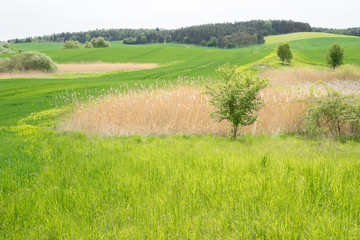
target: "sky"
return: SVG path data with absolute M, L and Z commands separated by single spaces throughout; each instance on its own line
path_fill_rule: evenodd
M 120 28 L 158 28 L 172 29 L 200 24 L 245 21 L 257 19 L 268 20 L 268 19 L 291 20 L 309 23 L 313 27 L 347 28 L 352 27 L 360 27 L 360 0 L 343 0 L 339 1 L 327 0 L 226 0 L 183 0 L 179 1 L 163 0 L 69 0 L 1 0 L 0 27 L 0 41 L 17 38 L 24 38 L 30 36 L 40 36 L 54 33 L 83 31 L 99 29 Z

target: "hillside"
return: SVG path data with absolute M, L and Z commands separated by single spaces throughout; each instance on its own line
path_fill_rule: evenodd
M 295 33 L 278 36 L 270 36 L 266 38 L 265 44 L 245 48 L 223 49 L 200 47 L 192 45 L 166 44 L 126 45 L 117 42 L 112 42 L 112 48 L 104 49 L 77 49 L 61 50 L 58 43 L 24 43 L 11 45 L 15 50 L 17 47 L 29 50 L 35 50 L 43 52 L 50 56 L 56 63 L 89 62 L 115 62 L 124 63 L 128 62 L 147 63 L 158 63 L 163 66 L 157 69 L 115 73 L 91 77 L 78 77 L 75 82 L 73 78 L 61 78 L 61 75 L 54 79 L 0 79 L 1 88 L 0 95 L 4 100 L 1 104 L 0 120 L 6 125 L 30 113 L 49 108 L 48 101 L 66 89 L 77 89 L 81 92 L 83 89 L 108 88 L 123 82 L 143 81 L 151 82 L 157 79 L 175 80 L 179 75 L 191 77 L 216 77 L 215 68 L 227 62 L 241 66 L 248 66 L 266 64 L 277 66 L 279 65 L 277 58 L 273 53 L 277 43 L 284 39 L 288 39 L 295 54 L 293 65 L 313 64 L 325 67 L 325 56 L 328 46 L 336 41 L 345 47 L 346 51 L 345 63 L 358 65 L 360 61 L 360 38 L 322 33 Z
M 344 130 L 345 135 L 339 140 L 327 135 L 306 139 L 300 130 L 299 118 L 307 107 L 303 99 L 308 96 L 311 86 L 320 79 L 330 86 L 345 87 L 351 94 L 360 89 L 360 38 L 334 34 L 306 32 L 265 37 L 265 43 L 246 47 L 226 49 L 189 44 L 159 43 L 128 45 L 118 41 L 111 42 L 111 48 L 93 49 L 61 49 L 61 43 L 18 43 L 9 45 L 15 51 L 38 51 L 45 53 L 58 63 L 150 63 L 156 67 L 150 69 L 86 73 L 48 73 L 38 76 L 25 73 L 22 78 L 5 75 L 0 81 L 0 239 L 324 239 L 357 239 L 360 234 L 360 144 L 357 129 L 350 126 Z M 236 141 L 229 138 L 231 126 L 229 122 L 218 123 L 209 118 L 211 107 L 207 98 L 205 85 L 216 83 L 219 79 L 216 69 L 225 63 L 238 64 L 239 70 L 271 78 L 268 87 L 259 94 L 265 105 L 263 110 L 257 112 L 261 121 L 241 129 L 241 135 Z M 345 48 L 344 68 L 332 69 L 326 67 L 325 56 L 328 46 L 336 41 Z M 295 57 L 290 64 L 281 64 L 275 53 L 276 46 L 283 42 L 289 42 Z M 13 54 L 0 55 L 7 58 Z

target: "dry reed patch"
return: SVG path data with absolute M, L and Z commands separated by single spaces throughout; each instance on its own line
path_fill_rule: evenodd
M 345 65 L 336 69 L 325 69 L 321 70 L 317 69 L 297 68 L 283 68 L 272 70 L 266 71 L 262 73 L 262 77 L 270 79 L 272 83 L 291 85 L 299 85 L 311 83 L 314 83 L 320 80 L 325 82 L 338 81 L 360 81 L 360 71 L 357 67 L 350 65 Z
M 136 70 L 149 69 L 159 67 L 159 65 L 158 64 L 150 63 L 111 63 L 98 62 L 94 63 L 76 63 L 62 64 L 58 64 L 58 69 L 57 73 L 78 72 L 102 72 L 115 71 Z
M 98 103 L 86 105 L 84 104 L 79 104 L 68 121 L 64 124 L 64 128 L 68 130 L 79 130 L 94 134 L 107 135 L 132 135 L 136 134 L 143 135 L 200 134 L 229 135 L 231 127 L 230 123 L 225 121 L 218 123 L 209 118 L 210 112 L 215 109 L 208 102 L 208 96 L 204 94 L 205 89 L 200 87 L 182 86 L 170 89 L 145 90 L 141 92 L 132 92 L 118 96 L 112 96 L 102 99 Z M 276 89 L 266 89 L 261 92 L 261 96 L 266 104 L 266 107 L 258 113 L 260 122 L 250 126 L 240 129 L 242 134 L 248 133 L 253 134 L 263 132 L 268 133 L 287 132 L 298 131 L 297 123 L 299 115 L 304 112 L 305 107 L 305 103 L 292 101 L 303 97 L 304 94 L 294 91 L 287 91 Z
M 58 69 L 53 73 L 49 73 L 37 71 L 18 72 L 12 73 L 0 73 L 0 79 L 15 78 L 53 78 L 55 73 L 89 73 L 100 72 L 123 71 L 130 71 L 148 69 L 159 67 L 159 64 L 147 63 L 111 63 L 98 62 L 94 63 L 77 63 L 61 64 L 57 64 Z
M 28 72 L 10 73 L 0 73 L 0 79 L 18 78 L 51 78 L 53 75 L 53 73 L 46 73 L 38 71 L 26 71 Z

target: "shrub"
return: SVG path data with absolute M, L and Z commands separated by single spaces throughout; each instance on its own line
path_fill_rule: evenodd
M 217 108 L 217 110 L 211 113 L 211 117 L 220 122 L 224 120 L 227 120 L 232 123 L 233 139 L 236 139 L 238 129 L 239 125 L 244 126 L 253 124 L 257 120 L 257 116 L 252 112 L 260 110 L 263 106 L 261 99 L 258 95 L 259 91 L 267 86 L 269 80 L 243 73 L 239 73 L 236 71 L 237 67 L 236 65 L 232 66 L 225 64 L 217 69 L 217 71 L 223 80 L 214 88 L 207 86 L 207 93 L 210 97 L 209 103 Z
M 62 49 L 74 49 L 81 48 L 81 43 L 80 45 L 79 41 L 76 41 L 71 40 L 64 42 L 64 43 L 62 47 Z
M 69 40 L 72 41 L 77 41 L 78 40 L 76 36 L 72 36 Z
M 330 67 L 335 68 L 343 64 L 344 52 L 344 48 L 338 44 L 336 43 L 335 43 L 330 46 L 329 45 L 328 52 L 326 58 L 327 59 L 327 63 Z
M 202 46 L 206 46 L 207 45 L 207 41 L 203 40 L 200 42 L 201 47 Z
M 226 46 L 226 48 L 230 49 L 231 48 L 235 48 L 235 44 L 233 43 L 228 43 Z
M 141 36 L 140 40 L 142 44 L 144 44 L 148 41 L 147 40 L 146 36 L 142 35 L 144 36 Z
M 329 87 L 326 87 L 325 95 L 319 92 L 315 93 L 315 87 L 320 84 L 324 85 L 324 82 L 318 82 L 311 88 L 309 99 L 305 100 L 308 104 L 308 109 L 303 116 L 303 120 L 302 128 L 305 134 L 312 137 L 318 137 L 328 132 L 333 136 L 340 137 L 342 134 L 343 125 L 350 124 L 356 127 L 360 127 L 360 98 L 355 95 L 344 95 L 340 92 Z
M 348 79 L 346 80 L 358 79 L 360 75 L 360 69 L 357 67 L 353 65 L 349 64 L 346 64 L 339 67 L 335 70 L 336 77 L 340 79 Z
M 93 46 L 91 42 L 86 41 L 85 44 L 84 48 L 93 48 Z
M 218 45 L 218 41 L 216 37 L 211 37 L 209 42 L 207 44 L 208 47 L 216 47 Z
M 136 44 L 137 42 L 137 38 L 133 37 L 128 37 L 130 38 L 124 38 L 123 40 L 123 44 Z
M 10 50 L 10 45 L 6 42 L 0 42 L 0 54 L 5 54 L 13 52 Z
M 5 48 L 4 48 L 0 46 L 0 54 L 4 54 L 11 53 L 11 51 L 9 49 Z
M 42 53 L 34 52 L 26 52 L 26 53 L 15 55 L 10 58 L 8 58 L 0 59 L 0 72 L 19 72 L 28 71 L 32 70 L 37 71 L 52 72 L 56 70 L 57 68 L 56 64 L 46 55 Z
M 241 33 L 236 33 L 229 35 L 226 36 L 221 40 L 220 47 L 232 48 L 234 47 L 250 45 L 256 44 L 258 43 L 258 39 L 257 34 L 252 34 L 245 32 L 239 32 Z
M 192 43 L 191 42 L 190 38 L 187 36 L 186 35 L 183 39 L 183 43 L 188 44 Z
M 279 44 L 276 49 L 276 52 L 278 56 L 282 62 L 283 64 L 286 60 L 287 63 L 290 63 L 293 57 L 293 56 L 292 52 L 290 48 L 290 44 L 286 43 L 282 43 L 284 44 Z
M 110 47 L 110 43 L 108 41 L 104 41 L 106 40 L 102 37 L 97 37 L 99 38 L 94 38 L 91 40 L 91 44 L 92 44 L 94 48 L 103 48 Z

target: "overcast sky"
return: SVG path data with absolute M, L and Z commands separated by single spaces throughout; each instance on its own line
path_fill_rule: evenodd
M 208 0 L 182 0 L 178 1 L 162 0 L 68 0 L 2 0 L 0 18 L 0 40 L 6 40 L 14 38 L 23 38 L 29 36 L 39 36 L 54 33 L 82 31 L 106 28 L 161 28 L 172 29 L 187 26 L 209 23 L 216 23 L 242 21 L 257 19 L 281 19 L 298 21 L 310 23 L 310 26 L 339 28 L 360 27 L 360 0 L 343 0 L 339 1 L 327 0 Z

